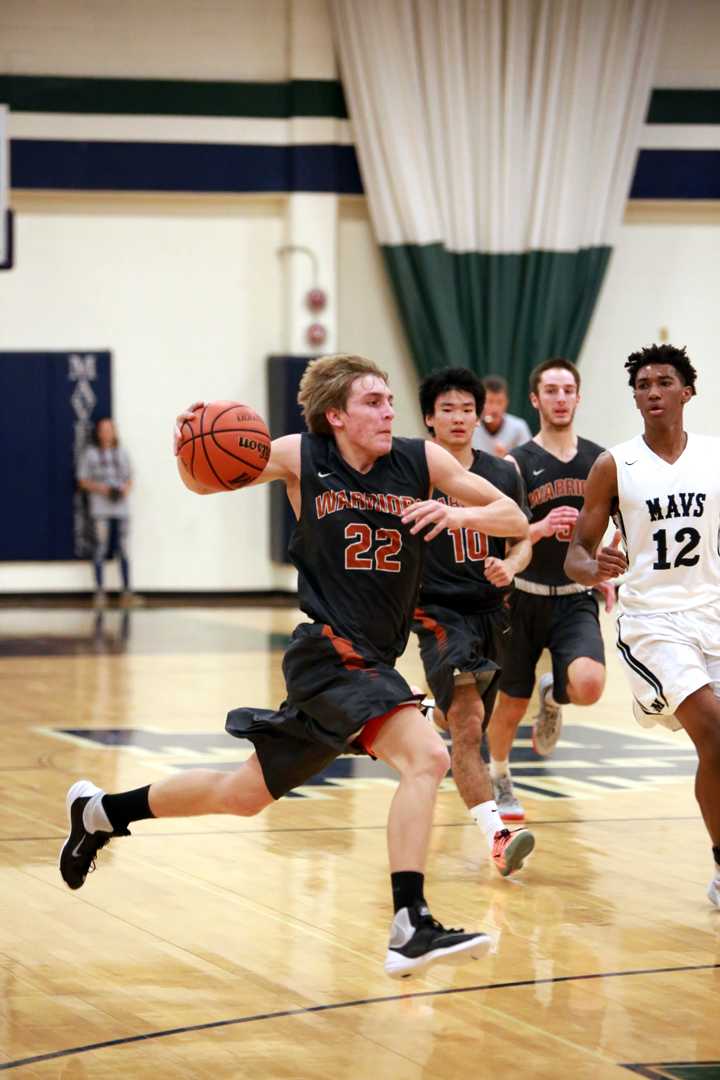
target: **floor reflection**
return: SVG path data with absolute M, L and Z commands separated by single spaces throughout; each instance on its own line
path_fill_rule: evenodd
M 0 610 L 0 656 L 61 656 L 128 653 L 136 655 L 186 652 L 207 653 L 228 653 L 282 650 L 288 646 L 290 631 L 241 624 L 237 619 L 246 617 L 252 609 L 157 608 L 127 609 L 110 607 L 96 611 L 89 609 L 66 609 Z M 287 622 L 287 615 L 277 621 Z

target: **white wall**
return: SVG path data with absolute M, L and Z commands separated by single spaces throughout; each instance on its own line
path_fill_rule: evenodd
M 706 88 L 717 89 L 720 84 L 720 3 L 716 0 L 669 0 L 662 45 L 658 56 L 654 86 L 665 88 Z
M 5 74 L 224 80 L 283 80 L 287 74 L 289 0 L 121 0 L 2 0 L 0 7 L 0 70 Z M 294 5 L 315 8 L 318 4 L 312 0 L 293 0 Z
M 244 400 L 266 414 L 265 356 L 283 351 L 283 265 L 276 253 L 285 235 L 285 198 L 251 199 L 107 197 L 68 194 L 51 196 L 25 195 L 16 199 L 18 264 L 13 272 L 0 277 L 0 350 L 50 350 L 108 348 L 113 352 L 114 411 L 122 439 L 134 462 L 132 565 L 135 587 L 141 590 L 258 590 L 294 587 L 294 573 L 269 562 L 268 491 L 262 487 L 238 494 L 201 498 L 186 491 L 177 477 L 170 447 L 173 420 L 178 409 L 201 397 Z M 342 199 L 338 231 L 338 348 L 370 356 L 387 369 L 396 396 L 398 433 L 421 434 L 422 428 L 416 405 L 416 380 L 363 199 Z M 90 566 L 82 563 L 38 564 L 0 563 L 0 591 L 71 591 L 91 588 Z
M 267 490 L 257 489 L 238 495 L 201 498 L 186 491 L 176 476 L 170 444 L 175 413 L 195 399 L 244 399 L 266 413 L 265 356 L 281 350 L 281 264 L 276 252 L 283 235 L 283 199 L 219 202 L 194 199 L 171 201 L 25 197 L 27 209 L 18 213 L 18 268 L 0 280 L 0 349 L 112 349 L 114 360 L 114 413 L 135 467 L 133 569 L 137 589 L 269 589 L 287 584 L 287 575 L 269 564 Z M 0 589 L 68 589 L 89 587 L 89 569 L 76 564 L 0 565 Z
M 417 403 L 417 378 L 379 249 L 372 233 L 365 199 L 342 199 L 338 235 L 339 349 L 370 357 L 387 371 L 394 394 L 396 415 L 395 428 L 399 435 L 422 435 L 424 431 Z
M 720 338 L 720 307 L 716 299 L 720 280 L 720 215 L 701 224 L 627 223 L 622 227 L 582 355 L 583 401 L 577 422 L 581 433 L 608 447 L 637 433 L 639 418 L 634 406 L 623 365 L 628 354 L 646 345 L 661 341 L 665 332 L 670 343 L 685 346 L 698 371 L 698 396 L 686 409 L 686 424 L 692 430 L 720 435 L 717 402 L 720 392 L 720 369 L 717 364 L 717 349 Z

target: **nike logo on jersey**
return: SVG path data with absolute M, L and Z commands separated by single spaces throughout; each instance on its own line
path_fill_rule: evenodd
M 543 473 L 545 470 L 543 467 L 542 469 L 536 470 L 532 470 L 532 474 L 533 476 L 537 476 Z
M 635 464 L 636 463 L 638 459 L 636 459 L 632 461 L 625 461 L 625 463 L 627 466 L 631 466 Z
M 333 474 L 331 473 L 333 472 L 323 472 L 319 471 L 317 475 L 321 478 L 325 478 Z

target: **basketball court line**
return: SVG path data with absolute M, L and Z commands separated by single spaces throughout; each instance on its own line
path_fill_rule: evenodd
M 644 975 L 665 974 L 720 969 L 720 963 L 703 964 L 562 976 L 540 979 L 529 979 L 498 983 L 486 983 L 465 987 L 405 993 L 270 1012 L 167 1029 L 136 1035 L 122 1037 L 45 1053 L 0 1064 L 0 1072 L 52 1060 L 92 1052 L 96 1050 L 148 1041 L 193 1032 L 217 1029 L 257 1022 L 343 1010 L 363 1006 L 383 1004 L 412 999 L 422 999 L 503 989 L 509 989 L 611 978 L 620 978 Z
M 702 1062 L 686 1062 L 636 1063 L 622 1063 L 622 1067 L 640 1076 L 655 1080 L 678 1080 L 678 1069 L 683 1070 L 682 1076 L 687 1077 L 694 1075 L 699 1080 L 717 1080 L 720 1075 L 720 1062 L 713 1060 Z
M 373 825 L 292 827 L 282 827 L 262 829 L 247 829 L 194 831 L 184 832 L 160 832 L 133 834 L 135 840 L 152 840 L 156 838 L 226 836 L 260 836 L 268 834 L 293 834 L 300 833 L 386 831 L 386 824 Z M 627 818 L 534 819 L 511 824 L 528 827 L 564 825 L 618 824 L 627 825 Z M 698 821 L 700 817 L 699 811 L 697 815 L 633 818 L 634 826 L 649 823 Z M 21 837 L 4 837 L 0 835 L 0 843 L 55 841 L 62 838 L 64 833 Z M 434 823 L 432 829 L 478 828 L 474 821 L 449 823 Z
M 132 833 L 135 840 L 151 840 L 172 837 L 182 838 L 196 836 L 263 836 L 269 833 L 358 833 L 385 832 L 387 825 L 312 825 L 305 828 L 300 825 L 277 828 L 227 828 L 209 829 L 205 832 L 198 829 L 190 833 Z M 660 818 L 587 818 L 532 819 L 516 823 L 527 826 L 544 825 L 626 825 L 630 822 L 637 825 L 646 822 L 664 822 L 699 821 L 699 810 L 696 814 L 688 814 L 678 818 L 667 816 Z M 0 836 L 0 843 L 29 843 L 41 840 L 61 840 L 65 834 L 58 833 L 51 836 Z M 436 822 L 432 828 L 478 828 L 474 821 Z

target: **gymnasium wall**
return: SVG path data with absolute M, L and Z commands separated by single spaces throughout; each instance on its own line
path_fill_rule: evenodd
M 169 449 L 174 412 L 197 397 L 234 396 L 266 409 L 264 356 L 286 351 L 284 279 L 277 248 L 287 241 L 287 199 L 281 195 L 187 196 L 24 191 L 15 193 L 17 269 L 0 276 L 0 350 L 109 348 L 113 351 L 115 417 L 135 464 L 133 567 L 138 590 L 236 590 L 292 588 L 293 575 L 269 562 L 267 490 L 199 499 L 178 483 Z M 323 0 L 239 0 L 231 5 L 172 0 L 117 4 L 76 0 L 6 0 L 0 7 L 0 74 L 271 81 L 336 78 L 327 13 Z M 719 326 L 716 303 L 720 204 L 696 203 L 630 204 L 582 357 L 584 388 L 580 431 L 605 444 L 634 434 L 637 424 L 620 362 L 630 349 L 658 338 L 663 326 L 673 341 L 687 344 L 701 371 L 700 397 L 690 405 L 690 425 L 700 430 L 715 430 L 711 406 L 720 388 L 713 362 Z M 398 401 L 398 431 L 419 435 L 414 376 L 362 196 L 338 198 L 335 294 L 337 348 L 373 356 L 389 370 Z M 718 88 L 720 65 L 720 7 L 711 0 L 672 0 L 655 86 Z M 84 564 L 0 564 L 0 592 L 89 589 L 90 571 Z M 187 118 L 187 137 L 199 119 Z
M 673 344 L 686 345 L 699 370 L 698 397 L 690 403 L 686 415 L 689 429 L 720 434 L 715 403 L 720 392 L 720 371 L 715 360 L 720 321 L 715 295 L 720 263 L 720 199 L 711 200 L 630 201 L 582 355 L 583 395 L 581 426 L 586 435 L 606 445 L 631 437 L 638 430 L 638 420 L 621 361 L 634 349 L 660 339 L 663 333 Z M 714 0 L 670 0 L 664 36 L 653 85 L 670 90 L 690 89 L 715 91 L 712 122 L 689 121 L 644 126 L 642 147 L 683 148 L 693 151 L 720 151 L 720 5 Z

